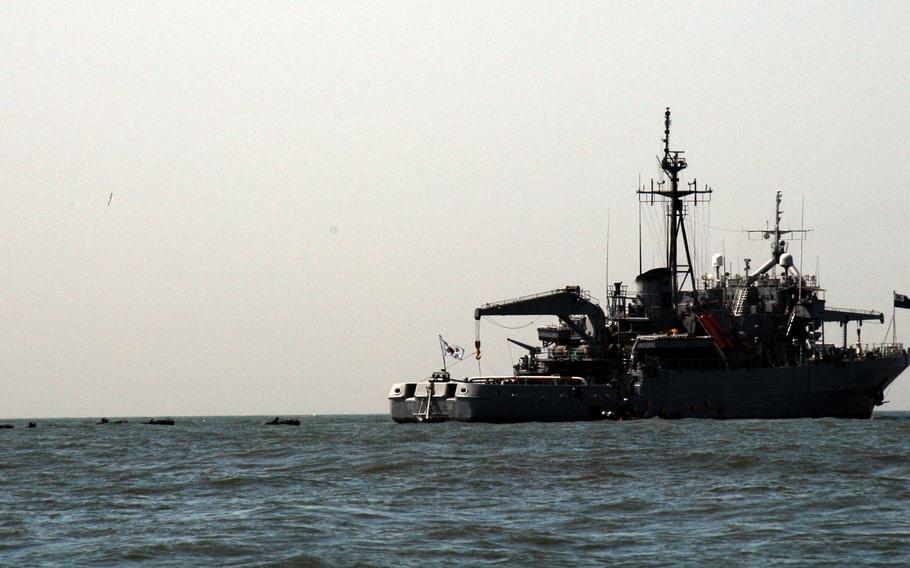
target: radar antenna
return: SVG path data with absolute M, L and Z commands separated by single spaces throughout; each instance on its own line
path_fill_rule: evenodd
M 766 239 L 773 239 L 771 243 L 771 259 L 748 278 L 747 285 L 750 285 L 769 270 L 778 264 L 782 255 L 787 251 L 787 243 L 783 236 L 792 235 L 794 239 L 805 240 L 807 233 L 812 231 L 812 229 L 782 229 L 780 224 L 783 212 L 781 208 L 782 196 L 782 192 L 778 190 L 776 193 L 775 210 L 775 220 L 773 229 L 769 228 L 762 230 L 745 230 L 744 232 L 752 239 L 756 237 Z M 800 276 L 800 284 L 802 280 L 802 276 Z
M 657 195 L 667 202 L 667 237 L 666 260 L 671 279 L 673 292 L 673 307 L 678 305 L 679 293 L 686 284 L 687 278 L 690 282 L 694 293 L 696 285 L 684 220 L 687 203 L 697 205 L 701 195 L 703 202 L 710 201 L 712 192 L 710 188 L 699 190 L 695 178 L 691 183 L 687 183 L 687 189 L 679 189 L 679 173 L 687 167 L 686 158 L 680 155 L 685 151 L 670 150 L 670 107 L 665 110 L 664 155 L 659 161 L 662 171 L 666 173 L 670 181 L 670 189 L 665 189 L 662 183 L 658 183 L 656 188 L 652 178 L 650 189 L 641 188 L 638 192 L 640 203 L 648 202 L 653 204 Z M 684 264 L 680 264 L 678 258 L 678 240 L 681 235 L 686 260 Z

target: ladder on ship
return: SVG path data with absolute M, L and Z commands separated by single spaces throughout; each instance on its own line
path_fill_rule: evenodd
M 742 287 L 737 290 L 737 293 L 733 303 L 733 307 L 732 312 L 734 316 L 739 317 L 743 316 L 744 306 L 748 293 L 749 287 Z
M 418 421 L 419 422 L 437 422 L 446 420 L 448 416 L 444 413 L 432 412 L 433 396 L 435 393 L 434 382 L 428 382 L 426 389 L 427 404 L 426 409 L 422 409 L 422 403 L 418 408 L 418 412 L 414 414 Z

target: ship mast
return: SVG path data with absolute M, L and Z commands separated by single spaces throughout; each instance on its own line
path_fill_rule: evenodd
M 744 231 L 750 236 L 757 235 L 765 239 L 773 239 L 771 244 L 772 254 L 770 259 L 761 267 L 748 277 L 747 286 L 758 280 L 761 276 L 780 263 L 781 256 L 787 251 L 787 245 L 784 239 L 785 235 L 798 235 L 799 240 L 804 240 L 807 234 L 812 229 L 781 229 L 780 224 L 783 212 L 781 208 L 782 196 L 782 192 L 777 190 L 775 204 L 775 218 L 773 231 L 767 228 L 763 230 L 748 230 Z M 802 276 L 800 273 L 800 288 L 802 285 Z
M 697 206 L 699 195 L 706 196 L 701 199 L 709 202 L 712 189 L 701 190 L 697 189 L 697 179 L 687 184 L 687 189 L 679 189 L 679 173 L 687 167 L 686 158 L 680 155 L 685 151 L 670 150 L 670 107 L 665 110 L 664 155 L 659 161 L 661 169 L 668 176 L 670 183 L 669 189 L 665 188 L 663 182 L 658 183 L 656 189 L 653 179 L 649 190 L 639 189 L 640 201 L 649 201 L 653 204 L 655 195 L 667 200 L 667 237 L 666 264 L 670 274 L 673 293 L 673 308 L 677 306 L 680 292 L 689 279 L 694 293 L 696 287 L 684 218 L 686 213 L 685 204 L 690 202 Z M 678 240 L 681 235 L 686 264 L 679 264 Z

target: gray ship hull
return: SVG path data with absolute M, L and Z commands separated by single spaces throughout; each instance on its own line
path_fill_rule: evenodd
M 617 389 L 605 385 L 483 384 L 453 381 L 434 384 L 432 400 L 428 413 L 427 382 L 415 383 L 402 383 L 394 385 L 389 397 L 392 419 L 399 423 L 448 420 L 468 422 L 508 423 L 534 421 L 542 422 L 600 420 L 615 416 L 622 403 Z
M 637 414 L 644 417 L 687 418 L 870 418 L 877 403 L 881 403 L 883 390 L 909 365 L 907 352 L 894 357 L 834 363 L 822 363 L 804 366 L 724 370 L 707 370 L 667 369 L 654 376 L 642 377 L 633 397 Z

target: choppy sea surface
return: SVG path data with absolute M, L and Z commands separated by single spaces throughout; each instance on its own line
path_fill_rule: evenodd
M 18 419 L 13 430 L 0 430 L 0 565 L 141 565 L 390 566 L 396 565 L 673 566 L 910 566 L 910 413 L 881 413 L 871 420 L 810 420 L 738 421 L 690 420 L 495 425 L 454 423 L 398 425 L 385 416 L 308 416 L 296 427 L 263 426 L 266 417 L 177 417 L 175 426 L 150 426 L 132 418 L 129 424 L 100 426 L 90 419 L 46 419 L 30 430 Z

